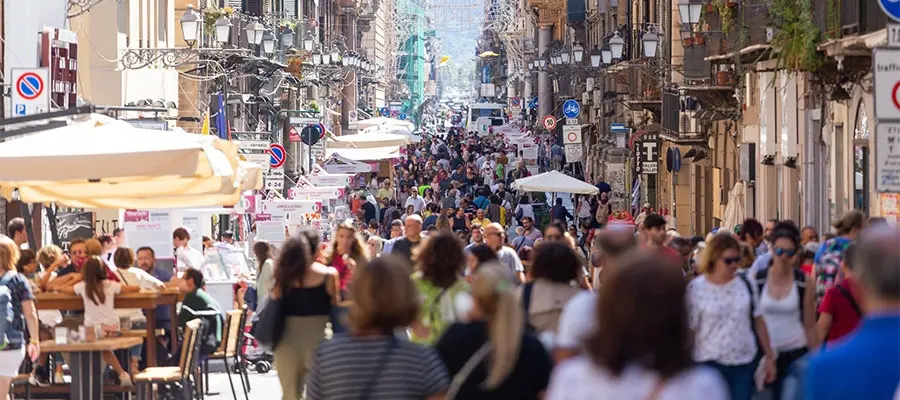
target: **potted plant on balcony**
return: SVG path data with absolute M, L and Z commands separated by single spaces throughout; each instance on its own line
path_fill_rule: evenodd
M 736 84 L 736 75 L 734 70 L 724 70 L 722 71 L 718 71 L 716 77 L 716 82 L 718 86 L 728 86 Z
M 703 46 L 705 43 L 705 34 L 702 32 L 695 32 L 693 40 L 694 44 L 698 46 Z
M 648 88 L 644 90 L 644 99 L 647 100 L 658 100 L 660 97 L 660 91 L 656 88 Z
M 688 34 L 682 37 L 682 41 L 683 47 L 687 48 L 692 46 L 693 44 L 693 38 L 688 32 Z

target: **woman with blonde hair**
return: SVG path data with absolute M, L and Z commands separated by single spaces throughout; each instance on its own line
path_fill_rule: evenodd
M 385 256 L 372 260 L 366 267 L 356 270 L 350 292 L 354 301 L 350 308 L 350 334 L 337 336 L 319 345 L 307 381 L 307 400 L 367 398 L 371 400 L 424 399 L 441 399 L 449 383 L 446 369 L 434 349 L 395 337 L 394 332 L 410 325 L 420 313 L 420 301 L 418 291 L 408 275 L 409 267 L 405 260 L 394 256 Z
M 334 334 L 345 333 L 345 319 L 348 296 L 347 294 L 348 286 L 352 279 L 352 275 L 357 266 L 364 265 L 368 260 L 366 246 L 362 240 L 357 227 L 349 220 L 345 220 L 337 225 L 330 248 L 325 257 L 323 264 L 336 269 L 339 275 L 339 282 L 343 303 L 332 309 L 331 323 Z
M 32 361 L 36 361 L 40 354 L 40 341 L 36 334 L 28 338 L 28 332 L 39 332 L 39 326 L 35 304 L 35 298 L 27 278 L 16 270 L 19 257 L 19 249 L 13 240 L 4 235 L 0 234 L 0 278 L 0 286 L 6 287 L 9 291 L 11 301 L 9 305 L 14 313 L 8 317 L 12 318 L 11 325 L 5 333 L 7 343 L 4 349 L 0 350 L 0 399 L 6 399 L 9 395 L 9 391 L 12 379 L 18 375 L 21 364 L 27 354 Z
M 512 282 L 508 272 L 497 263 L 489 263 L 479 268 L 475 274 L 472 286 L 472 294 L 474 298 L 474 307 L 470 315 L 471 322 L 455 324 L 449 327 L 435 346 L 450 374 L 454 374 L 453 383 L 448 393 L 448 399 L 536 399 L 541 397 L 548 384 L 553 364 L 549 354 L 538 339 L 525 331 L 525 318 L 523 309 L 516 291 L 516 284 Z
M 766 323 L 762 315 L 757 287 L 745 275 L 736 273 L 741 261 L 739 242 L 730 234 L 718 234 L 708 240 L 698 270 L 700 275 L 688 284 L 686 294 L 690 327 L 693 333 L 693 357 L 695 362 L 712 367 L 721 373 L 729 388 L 732 400 L 749 400 L 755 392 L 754 377 L 758 362 L 757 354 L 761 352 L 765 355 L 764 369 L 767 383 L 776 379 L 775 355 L 771 346 Z

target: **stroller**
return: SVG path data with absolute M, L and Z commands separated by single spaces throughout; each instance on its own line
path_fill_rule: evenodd
M 232 372 L 236 374 L 240 374 L 244 368 L 248 368 L 260 374 L 266 374 L 272 369 L 273 355 L 264 350 L 250 333 L 250 326 L 245 326 L 244 343 L 240 343 L 240 350 L 242 355 L 241 359 L 241 363 L 236 363 L 232 365 Z

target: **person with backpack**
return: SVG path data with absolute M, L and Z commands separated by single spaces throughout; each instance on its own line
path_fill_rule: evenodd
M 807 290 L 807 276 L 798 268 L 801 251 L 799 230 L 788 221 L 777 224 L 771 235 L 771 246 L 770 250 L 773 255 L 771 266 L 765 270 L 757 272 L 756 283 L 760 296 L 759 306 L 768 331 L 772 347 L 776 352 L 776 365 L 777 375 L 774 381 L 767 384 L 774 400 L 781 400 L 782 384 L 793 362 L 801 358 L 811 349 L 816 348 L 819 340 L 815 325 L 815 297 L 812 290 Z
M 857 244 L 850 244 L 844 251 L 841 272 L 844 277 L 842 281 L 827 290 L 819 307 L 818 330 L 822 346 L 826 347 L 839 340 L 856 330 L 863 316 L 854 270 L 855 264 L 854 260 Z
M 555 336 L 558 331 L 559 321 L 564 308 L 570 299 L 582 291 L 574 282 L 581 277 L 581 262 L 573 249 L 564 242 L 556 241 L 540 243 L 536 248 L 531 270 L 532 281 L 525 284 L 520 288 L 520 294 L 525 312 L 525 317 L 528 324 L 539 336 L 546 347 L 552 346 Z
M 4 235 L 0 235 L 0 294 L 0 399 L 6 399 L 9 395 L 9 391 L 12 379 L 18 375 L 20 367 L 27 354 L 31 361 L 36 361 L 40 355 L 40 343 L 37 335 L 39 327 L 35 303 L 35 298 L 27 278 L 16 270 L 16 266 L 19 256 L 19 248 L 13 240 Z
M 826 291 L 840 281 L 841 263 L 845 249 L 857 238 L 860 232 L 865 226 L 866 218 L 863 213 L 855 210 L 846 214 L 832 225 L 836 229 L 837 236 L 827 240 L 822 244 L 816 253 L 814 259 L 815 285 L 817 302 L 821 303 Z
M 472 306 L 472 300 L 469 285 L 461 275 L 466 264 L 466 259 L 461 242 L 453 233 L 445 232 L 426 239 L 416 254 L 416 271 L 412 277 L 422 299 L 421 314 L 411 328 L 411 338 L 414 342 L 431 345 L 437 340 L 446 328 L 455 322 L 465 320 Z

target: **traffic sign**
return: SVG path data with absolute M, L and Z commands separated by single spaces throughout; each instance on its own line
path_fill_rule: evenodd
M 679 148 L 675 147 L 673 151 L 673 171 L 675 172 L 679 172 L 682 166 L 682 156 Z
M 239 141 L 239 149 L 265 151 L 269 149 L 270 145 L 270 141 L 260 140 L 248 140 L 244 141 Z
M 286 152 L 285 148 L 281 145 L 276 143 L 272 143 L 268 151 L 270 155 L 270 160 L 269 164 L 271 168 L 278 168 L 283 166 L 286 160 Z
M 887 43 L 888 47 L 900 47 L 900 24 L 887 24 Z
M 562 129 L 563 131 L 563 138 L 564 144 L 581 144 L 582 142 L 581 125 L 563 125 Z
M 11 70 L 11 82 L 13 82 L 13 87 L 11 91 L 11 103 L 14 116 L 21 116 L 39 113 L 48 112 L 50 108 L 50 99 L 48 90 L 49 78 L 49 73 L 47 68 L 15 68 Z
M 878 48 L 874 50 L 873 58 L 875 118 L 881 120 L 900 120 L 900 49 L 894 49 Z
M 566 144 L 564 147 L 565 154 L 567 163 L 581 162 L 583 158 L 583 149 L 581 144 Z
M 875 161 L 876 165 L 875 172 L 876 192 L 900 192 L 900 123 L 895 123 L 879 122 L 876 129 L 875 146 Z
M 407 116 L 405 113 L 400 113 L 398 117 L 401 120 L 406 120 Z
M 577 118 L 580 114 L 580 106 L 578 102 L 573 99 L 569 99 L 564 102 L 563 107 L 563 114 L 568 118 L 573 118 L 571 119 Z
M 556 126 L 557 121 L 555 117 L 551 115 L 548 115 L 542 118 L 542 125 L 545 129 L 549 130 L 553 130 Z
M 380 110 L 380 114 L 385 117 L 390 115 L 390 110 L 386 107 L 382 107 Z
M 300 134 L 300 138 L 302 142 L 308 145 L 312 145 L 317 143 L 320 139 L 319 127 L 316 125 L 311 125 L 303 128 Z
M 896 0 L 878 0 L 878 2 L 885 14 L 890 18 L 896 21 L 900 21 L 900 1 Z
M 520 99 L 517 97 L 513 97 L 511 100 L 511 105 L 515 107 L 518 107 L 520 104 Z
M 301 140 L 300 134 L 298 132 L 296 128 L 297 127 L 291 127 L 289 130 L 289 141 L 292 142 L 300 142 Z

